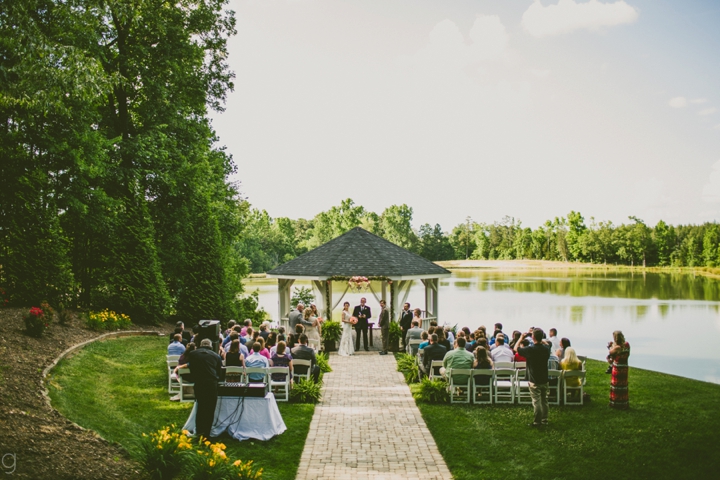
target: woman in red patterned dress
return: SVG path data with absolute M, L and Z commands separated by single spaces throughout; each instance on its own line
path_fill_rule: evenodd
M 613 336 L 614 340 L 610 347 L 608 359 L 612 366 L 612 370 L 610 400 L 609 406 L 618 409 L 629 409 L 628 383 L 628 358 L 630 354 L 630 347 L 629 343 L 625 341 L 624 334 L 620 331 L 614 331 Z

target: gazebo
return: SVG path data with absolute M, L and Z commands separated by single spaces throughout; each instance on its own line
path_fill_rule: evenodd
M 439 315 L 439 279 L 452 275 L 448 270 L 361 228 L 357 227 L 340 236 L 268 272 L 266 277 L 278 279 L 279 300 L 278 305 L 278 319 L 283 326 L 288 327 L 288 315 L 292 307 L 290 291 L 296 279 L 310 280 L 320 296 L 319 309 L 322 317 L 331 318 L 332 312 L 352 286 L 349 280 L 354 277 L 366 277 L 370 283 L 364 286 L 379 300 L 387 300 L 389 289 L 391 318 L 396 321 L 396 306 L 405 302 L 413 281 L 419 280 L 423 283 L 425 291 L 424 326 L 426 330 L 431 320 L 437 320 Z M 344 282 L 342 294 L 333 305 L 333 282 Z M 380 282 L 378 292 L 372 287 Z

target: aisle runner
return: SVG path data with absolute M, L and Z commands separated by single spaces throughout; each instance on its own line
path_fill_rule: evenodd
M 362 352 L 352 357 L 342 357 L 332 354 L 330 362 L 334 372 L 326 375 L 322 402 L 316 408 L 302 456 L 297 476 L 298 480 L 323 479 L 333 480 L 408 479 L 452 479 L 450 473 L 400 373 L 396 371 L 396 363 L 392 355 L 382 356 L 375 352 Z

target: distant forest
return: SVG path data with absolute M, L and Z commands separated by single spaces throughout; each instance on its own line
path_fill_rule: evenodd
M 491 224 L 474 222 L 470 218 L 446 232 L 439 224 L 425 224 L 416 229 L 412 227 L 413 209 L 406 205 L 388 207 L 380 214 L 368 211 L 347 198 L 339 205 L 317 215 L 312 220 L 269 217 L 267 212 L 253 209 L 247 215 L 244 233 L 238 243 L 238 253 L 249 260 L 251 272 L 264 272 L 328 241 L 357 226 L 361 227 L 432 261 L 460 259 L 528 259 L 650 266 L 720 266 L 720 226 L 716 223 L 671 226 L 661 220 L 654 226 L 649 226 L 641 219 L 631 216 L 626 224 L 616 225 L 608 221 L 587 220 L 578 212 L 572 211 L 564 217 L 555 217 L 534 230 L 523 226 L 519 220 L 508 216 Z

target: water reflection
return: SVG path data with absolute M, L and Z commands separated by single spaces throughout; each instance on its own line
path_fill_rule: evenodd
M 614 330 L 623 330 L 632 347 L 631 366 L 645 368 L 720 383 L 720 351 L 715 347 L 720 341 L 720 282 L 706 277 L 677 274 L 645 274 L 590 272 L 505 272 L 484 271 L 455 271 L 452 277 L 441 282 L 439 304 L 441 322 L 474 328 L 484 325 L 491 330 L 494 323 L 501 322 L 505 331 L 526 330 L 531 326 L 539 326 L 545 329 L 556 328 L 560 337 L 568 337 L 579 353 L 603 360 L 607 352 L 606 346 Z M 255 279 L 247 283 L 247 291 L 260 290 L 260 303 L 273 318 L 277 316 L 277 285 L 275 280 Z M 688 331 L 692 332 L 693 348 L 684 350 L 668 348 L 667 338 L 677 338 Z M 413 307 L 423 307 L 425 299 L 422 284 L 416 282 L 407 299 Z M 371 308 L 376 311 L 377 303 L 371 294 L 349 294 L 345 298 L 355 306 L 361 296 L 367 296 Z M 309 283 L 296 282 L 295 286 L 309 286 Z

